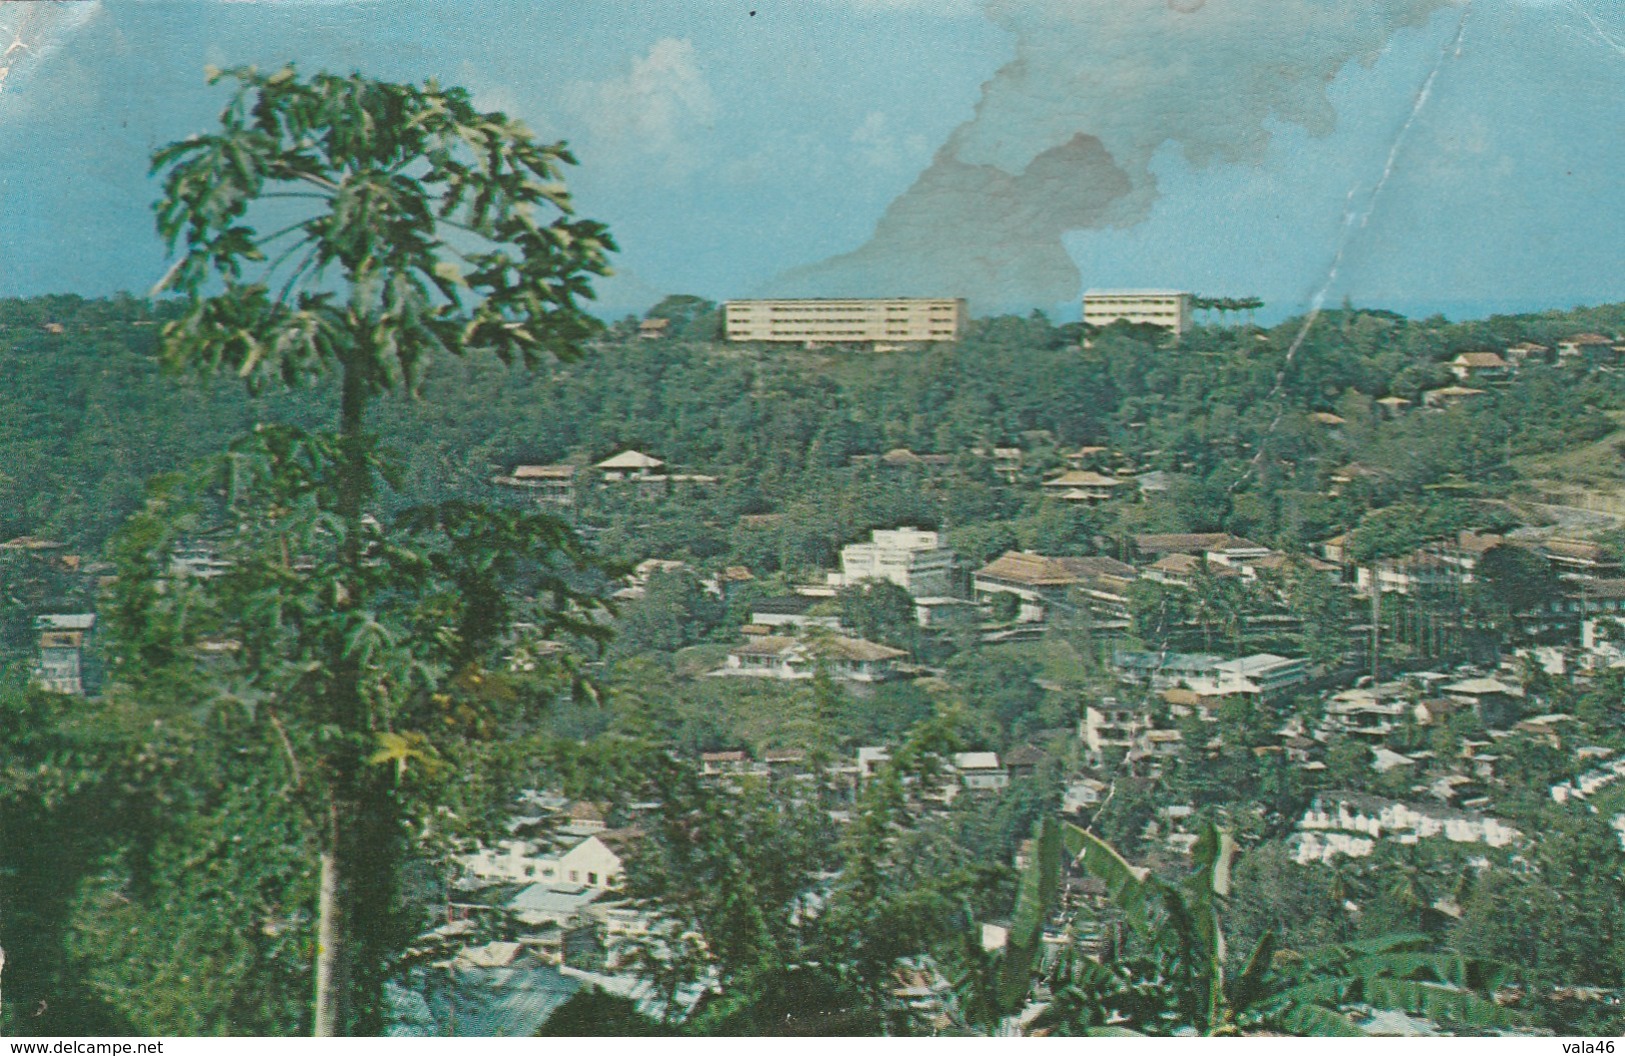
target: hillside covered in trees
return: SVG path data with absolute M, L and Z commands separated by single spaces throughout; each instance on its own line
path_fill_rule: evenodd
M 442 1029 L 467 995 L 439 993 L 450 939 L 507 944 L 512 921 L 443 933 L 453 903 L 470 912 L 464 865 L 556 813 L 570 832 L 626 835 L 624 893 L 659 924 L 637 963 L 660 1000 L 633 1007 L 583 989 L 548 1027 L 738 1032 L 990 1031 L 1022 1010 L 1034 981 L 1051 997 L 1037 1028 L 1058 1033 L 1353 1029 L 1395 1012 L 1454 1029 L 1614 1030 L 1625 958 L 1625 854 L 1609 825 L 1620 785 L 1558 801 L 1624 748 L 1618 671 L 1547 670 L 1532 649 L 1575 646 L 1550 609 L 1605 592 L 1514 532 L 1584 529 L 1591 564 L 1617 568 L 1625 539 L 1603 514 L 1625 483 L 1615 448 L 1625 415 L 1625 373 L 1616 361 L 1625 305 L 1455 323 L 1348 307 L 1271 328 L 1200 326 L 1175 341 L 1150 328 L 1054 325 L 1040 315 L 975 320 L 961 343 L 895 352 L 724 344 L 716 305 L 675 297 L 650 313 L 671 323 L 653 340 L 631 318 L 606 327 L 582 358 L 524 373 L 483 357 L 436 362 L 414 399 L 380 400 L 373 413 L 382 515 L 474 500 L 559 515 L 588 541 L 591 557 L 557 578 L 531 564 L 461 562 L 463 550 L 355 549 L 357 567 L 390 569 L 378 596 L 427 626 L 470 603 L 458 634 L 402 643 L 367 627 L 359 648 L 403 649 L 402 671 L 456 651 L 455 675 L 413 698 L 413 718 L 449 731 L 439 746 L 395 735 L 373 757 L 415 805 L 399 905 L 387 906 L 398 1017 Z M 309 792 L 271 693 L 222 688 L 264 643 L 219 630 L 264 592 L 188 610 L 180 577 L 150 591 L 130 573 L 146 560 L 237 545 L 199 517 L 164 535 L 183 469 L 215 451 L 274 462 L 277 424 L 317 429 L 337 410 L 330 391 L 246 394 L 238 383 L 166 376 L 156 361 L 158 334 L 179 304 L 59 297 L 0 303 L 0 532 L 7 676 L 0 686 L 0 826 L 0 879 L 10 1001 L 50 1000 L 42 1017 L 7 1029 L 115 1033 L 291 1032 L 308 1028 L 316 854 L 299 818 Z M 826 584 L 845 547 L 902 526 L 939 531 L 964 576 L 1011 554 L 1079 562 L 1131 581 L 1105 611 L 1069 593 L 1032 621 L 1014 596 L 967 599 L 968 622 L 932 626 L 894 583 Z M 1285 653 L 1313 674 L 1278 694 L 1162 692 L 1124 666 L 1134 653 L 1150 656 Z M 77 698 L 32 688 L 39 616 L 94 610 L 106 624 L 106 692 Z M 848 679 L 827 659 L 796 679 L 713 678 L 756 642 L 815 649 L 832 626 L 864 641 L 858 662 L 906 660 L 906 678 Z M 1391 820 L 1421 802 L 1424 821 L 1478 835 L 1382 844 L 1363 856 L 1305 855 L 1304 818 L 1318 824 L 1330 805 Z M 1356 593 L 1355 570 L 1416 577 L 1423 546 L 1488 538 L 1470 585 Z M 1499 682 L 1509 714 L 1441 699 L 1430 663 Z M 490 611 L 510 615 L 549 589 L 575 605 L 566 624 L 491 634 Z M 1090 742 L 1119 698 L 1166 753 Z M 580 478 L 557 506 L 512 485 L 517 466 L 568 469 Z M 664 463 L 658 488 L 593 468 L 631 450 Z M 930 1022 L 893 1000 L 901 972 L 949 1004 Z M 1152 561 L 1148 538 L 1201 539 L 1184 573 Z M 1488 381 L 1454 372 L 1521 345 L 1541 348 Z M 1144 908 L 1151 897 L 1206 922 L 1176 936 Z M 1054 816 L 1065 809 L 1072 825 L 1077 876 L 1065 879 Z M 764 615 L 814 621 L 791 645 L 756 622 Z M 1099 502 L 1050 487 L 1071 472 L 1111 493 Z M 1037 956 L 1046 928 L 1093 956 Z M 301 564 L 247 550 L 271 581 Z M 1587 332 L 1614 336 L 1581 355 L 1560 350 Z M 520 872 L 479 897 L 516 899 Z M 1257 551 L 1245 576 L 1223 548 Z M 1339 562 L 1310 558 L 1340 536 Z M 706 986 L 685 1019 L 671 1010 Z

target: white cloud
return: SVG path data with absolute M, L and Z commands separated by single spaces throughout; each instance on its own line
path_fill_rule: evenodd
M 560 108 L 583 126 L 596 154 L 623 161 L 657 156 L 683 171 L 696 163 L 690 141 L 693 132 L 710 127 L 716 115 L 716 100 L 697 62 L 692 41 L 670 37 L 657 40 L 646 55 L 632 59 L 631 70 L 623 76 L 599 81 L 578 81 L 565 86 L 560 95 Z

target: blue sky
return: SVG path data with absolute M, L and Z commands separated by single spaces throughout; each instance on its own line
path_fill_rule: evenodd
M 166 265 L 151 225 L 146 156 L 161 143 L 208 127 L 222 99 L 203 88 L 203 66 L 285 62 L 410 80 L 436 75 L 574 145 L 583 165 L 571 178 L 584 213 L 608 222 L 624 249 L 602 299 L 611 312 L 640 309 L 665 292 L 693 292 L 719 299 L 765 291 L 961 293 L 981 311 L 1045 308 L 1065 317 L 1080 287 L 1154 285 L 1266 298 L 1273 316 L 1303 309 L 1314 297 L 1453 315 L 1623 299 L 1625 14 L 1608 0 L 1111 0 L 675 0 L 608 2 L 349 0 L 102 0 L 36 15 L 0 84 L 0 295 L 147 289 Z

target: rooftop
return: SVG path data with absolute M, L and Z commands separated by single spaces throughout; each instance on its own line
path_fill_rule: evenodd
M 550 886 L 538 883 L 526 887 L 509 902 L 508 907 L 516 913 L 547 914 L 574 914 L 597 898 L 600 892 L 594 889 L 582 887 L 564 887 Z
M 1248 540 L 1225 533 L 1152 533 L 1133 536 L 1136 549 L 1145 554 L 1210 552 L 1234 549 L 1265 549 Z
M 661 460 L 635 450 L 627 450 L 610 457 L 596 464 L 596 468 L 603 470 L 642 469 L 652 469 L 662 467 L 665 463 Z
M 551 464 L 549 465 L 518 465 L 513 469 L 512 477 L 517 480 L 548 479 L 571 479 L 577 471 L 575 466 L 560 464 Z
M 1070 470 L 1043 482 L 1043 487 L 1117 487 L 1123 485 L 1124 481 L 1114 477 L 1110 477 L 1088 470 Z

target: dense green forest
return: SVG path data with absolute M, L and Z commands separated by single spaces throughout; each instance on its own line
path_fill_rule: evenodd
M 1079 325 L 1054 326 L 1040 316 L 979 319 L 959 345 L 885 354 L 730 346 L 698 339 L 640 341 L 631 323 L 613 325 L 584 361 L 528 373 L 480 359 L 437 366 L 417 399 L 383 407 L 378 427 L 401 479 L 400 503 L 489 491 L 489 478 L 517 463 L 588 462 L 630 446 L 656 455 L 681 471 L 721 476 L 721 487 L 691 500 L 644 505 L 635 532 L 608 508 L 584 513 L 613 557 L 675 556 L 711 563 L 734 558 L 762 571 L 828 568 L 838 547 L 877 528 L 915 521 L 960 532 L 972 556 L 991 554 L 1012 534 L 1041 544 L 1135 531 L 1227 529 L 1271 544 L 1309 543 L 1359 524 L 1372 511 L 1445 495 L 1490 499 L 1518 496 L 1518 458 L 1582 445 L 1611 433 L 1624 394 L 1617 376 L 1582 364 L 1534 367 L 1484 400 L 1425 415 L 1386 416 L 1374 401 L 1392 395 L 1408 399 L 1453 381 L 1444 365 L 1458 353 L 1526 341 L 1548 345 L 1582 330 L 1616 331 L 1625 323 L 1625 308 L 1617 306 L 1457 323 L 1348 308 L 1326 312 L 1285 364 L 1302 319 L 1269 329 L 1200 327 L 1175 344 L 1122 325 L 1081 342 Z M 10 382 L 3 394 L 0 534 L 60 538 L 93 555 L 140 502 L 148 479 L 220 448 L 257 421 L 310 425 L 331 412 L 330 393 L 279 392 L 252 399 L 235 384 L 164 377 L 156 358 L 157 328 L 174 309 L 129 298 L 102 301 L 54 297 L 0 304 L 0 353 Z M 1089 443 L 1111 446 L 1140 469 L 1171 471 L 1176 485 L 1165 498 L 1089 516 L 1056 513 L 1034 495 L 1000 488 L 979 449 L 1020 444 L 1031 484 L 1064 465 L 1064 453 Z M 899 448 L 952 457 L 964 472 L 926 480 L 850 460 Z M 1326 495 L 1332 473 L 1353 462 L 1376 471 L 1335 497 Z M 740 515 L 785 513 L 783 523 L 760 533 L 737 528 Z M 1348 423 L 1332 429 L 1307 417 L 1333 411 Z

